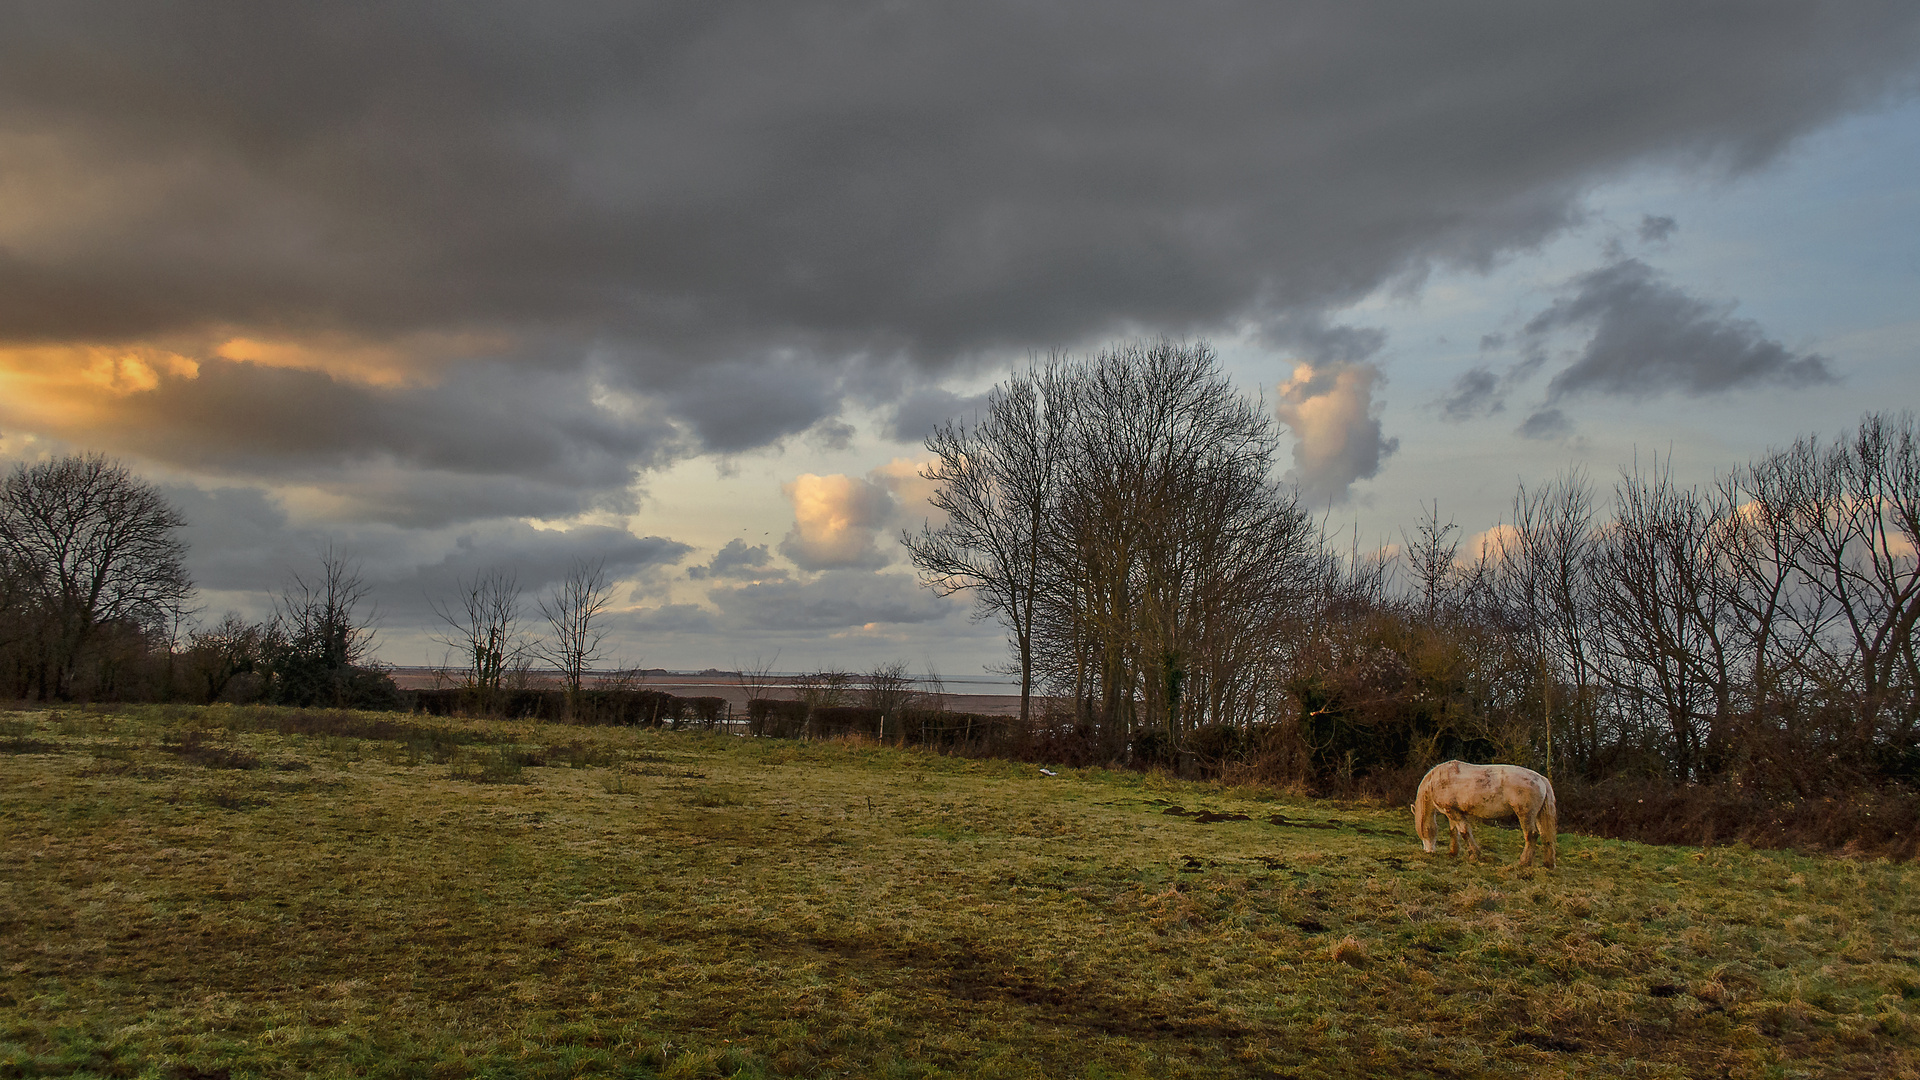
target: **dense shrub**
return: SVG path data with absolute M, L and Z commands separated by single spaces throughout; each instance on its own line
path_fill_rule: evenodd
M 1920 793 L 1900 788 L 1846 790 L 1815 798 L 1770 795 L 1748 786 L 1729 784 L 1700 785 L 1615 778 L 1595 785 L 1564 777 L 1555 787 L 1561 826 L 1585 834 L 1667 844 L 1708 845 L 1743 842 L 1755 847 L 1824 850 L 1856 855 L 1911 859 L 1920 855 Z
M 756 736 L 787 738 L 798 738 L 804 731 L 808 710 L 807 704 L 803 701 L 778 700 L 758 698 L 751 701 L 749 707 L 749 731 Z
M 850 734 L 878 736 L 883 713 L 880 709 L 861 706 L 823 706 L 810 709 L 805 729 L 810 738 L 828 738 Z

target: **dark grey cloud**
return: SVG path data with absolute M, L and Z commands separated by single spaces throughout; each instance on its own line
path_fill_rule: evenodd
M 624 415 L 595 402 L 592 381 L 488 363 L 463 366 L 437 384 L 386 388 L 303 370 L 214 359 L 199 363 L 197 376 L 162 374 L 152 389 L 110 397 L 79 416 L 92 427 L 59 429 L 69 441 L 213 476 L 316 485 L 334 490 L 357 520 L 427 526 L 506 515 L 560 518 L 594 508 L 629 509 L 636 470 L 667 461 L 685 449 L 678 427 L 654 414 Z M 30 401 L 0 402 L 0 420 L 31 423 Z
M 918 624 L 944 619 L 964 609 L 959 604 L 920 587 L 912 575 L 832 569 L 807 582 L 767 582 L 712 589 L 708 595 L 729 625 L 747 631 L 837 630 L 873 624 Z
M 1768 337 L 1756 322 L 1732 316 L 1735 304 L 1704 301 L 1664 280 L 1652 267 L 1635 259 L 1626 259 L 1575 278 L 1568 293 L 1525 324 L 1526 348 L 1538 359 L 1556 334 L 1568 330 L 1591 333 L 1574 362 L 1553 376 L 1547 391 L 1550 402 L 1589 392 L 1640 399 L 1670 392 L 1701 395 L 1760 385 L 1796 387 L 1837 381 L 1827 358 L 1815 353 L 1796 353 Z
M 1485 366 L 1476 366 L 1457 378 L 1445 396 L 1439 402 L 1442 420 L 1462 421 L 1492 414 L 1504 410 L 1504 381 Z
M 1546 441 L 1556 441 L 1570 436 L 1574 430 L 1573 421 L 1559 408 L 1542 408 L 1530 414 L 1516 431 L 1525 438 Z
M 660 392 L 666 409 L 676 420 L 690 425 L 704 448 L 724 453 L 746 450 L 780 441 L 832 417 L 839 407 L 837 377 L 826 365 L 790 358 L 762 361 L 724 360 L 678 372 Z
M 784 575 L 784 571 L 770 569 L 771 555 L 767 544 L 748 546 L 743 539 L 736 538 L 728 542 L 707 564 L 690 567 L 687 575 L 692 580 L 764 578 Z
M 0 426 L 136 457 L 214 483 L 296 487 L 322 502 L 383 583 L 409 582 L 444 557 L 458 531 L 500 518 L 627 510 L 645 473 L 692 453 L 734 454 L 800 437 L 844 439 L 843 402 L 874 408 L 903 439 L 966 399 L 923 389 L 1019 355 L 1135 333 L 1191 335 L 1256 326 L 1315 366 L 1290 399 L 1297 476 L 1330 502 L 1376 470 L 1395 445 L 1378 421 L 1380 331 L 1328 325 L 1317 315 L 1436 265 L 1484 266 L 1582 220 L 1584 191 L 1639 166 L 1670 164 L 1724 174 L 1758 167 L 1806 132 L 1913 87 L 1920 7 L 1892 2 L 1848 6 L 1474 3 L 908 5 L 840 2 L 652 6 L 590 2 L 331 5 L 0 1 L 0 144 L 8 201 L 0 217 L 0 348 L 145 344 L 191 357 L 199 371 L 65 411 L 0 401 Z M 1825 361 L 1788 352 L 1719 309 L 1693 310 L 1656 288 L 1548 318 L 1554 334 L 1590 328 L 1600 348 L 1562 374 L 1551 395 L 1818 379 Z M 198 508 L 236 531 L 204 536 L 208 581 L 259 582 L 325 538 L 318 525 L 275 523 L 276 503 L 218 492 Z M 352 342 L 402 353 L 384 382 L 220 359 L 232 337 L 304 343 Z M 791 541 L 809 567 L 873 558 L 824 525 Z M 1712 358 L 1648 369 L 1611 343 L 1707 346 Z M 791 583 L 767 601 L 795 626 L 835 598 Z
M 934 364 L 1005 346 L 1043 346 L 1139 326 L 1175 333 L 1348 300 L 1432 260 L 1480 264 L 1576 219 L 1580 191 L 1632 164 L 1666 159 L 1746 169 L 1826 119 L 1906 84 L 1920 41 L 1920 13 L 1907 3 L 1742 6 L 1465 4 L 1022 5 L 485 3 L 353 6 L 90 3 L 10 5 L 0 46 L 0 98 L 19 195 L 44 196 L 48 212 L 0 237 L 0 339 L 130 338 L 228 325 L 388 332 L 452 327 L 569 333 L 583 342 L 640 341 L 684 362 L 737 360 L 785 347 L 824 357 L 912 355 Z M 766 419 L 770 431 L 805 428 L 805 406 Z M 702 434 L 741 431 L 701 412 Z
M 1640 241 L 1651 243 L 1663 242 L 1670 238 L 1678 229 L 1677 220 L 1670 216 L 1643 215 L 1642 219 L 1637 231 Z
M 937 386 L 923 386 L 906 393 L 898 401 L 884 430 L 887 436 L 897 441 L 920 444 L 941 424 L 955 420 L 970 420 L 987 406 L 989 394 L 961 395 Z
M 667 636 L 682 637 L 691 635 L 708 636 L 722 634 L 724 630 L 715 614 L 707 609 L 694 604 L 667 604 L 656 607 L 636 609 L 617 613 L 609 618 L 609 627 L 624 631 L 628 637 L 644 642 L 650 637 Z
M 1317 367 L 1336 367 L 1366 363 L 1382 350 L 1389 338 L 1383 329 L 1331 323 L 1317 313 L 1288 313 L 1271 320 L 1262 329 L 1261 336 L 1269 345 L 1298 353 Z
M 274 590 L 284 582 L 287 554 L 310 546 L 315 537 L 294 537 L 289 534 L 287 514 L 277 501 L 260 488 L 234 487 L 204 489 L 190 484 L 166 484 L 161 489 L 188 523 L 177 535 L 187 546 L 187 564 L 199 588 L 216 591 Z
M 565 529 L 542 529 L 517 521 L 494 521 L 461 530 L 454 535 L 449 552 L 434 563 L 421 567 L 417 575 L 425 583 L 453 583 L 496 568 L 514 572 L 520 585 L 533 593 L 560 583 L 577 563 L 600 563 L 609 579 L 622 579 L 653 567 L 673 566 L 693 550 L 689 545 L 659 536 L 637 536 L 622 527 L 581 525 Z
M 1570 280 L 1560 298 L 1528 320 L 1514 343 L 1523 355 L 1502 373 L 1480 364 L 1460 375 L 1436 403 L 1442 419 L 1457 422 L 1500 413 L 1510 393 L 1562 356 L 1553 347 L 1571 334 L 1577 343 L 1567 364 L 1549 380 L 1545 402 L 1524 421 L 1518 433 L 1530 438 L 1558 439 L 1572 432 L 1572 420 L 1556 404 L 1580 395 L 1595 394 L 1641 399 L 1668 393 L 1704 395 L 1766 385 L 1794 387 L 1838 381 L 1826 356 L 1794 352 L 1767 336 L 1756 322 L 1734 317 L 1735 303 L 1702 300 L 1668 281 L 1652 267 L 1637 259 L 1618 257 L 1616 261 Z M 1482 338 L 1483 351 L 1505 347 L 1505 334 Z M 1672 219 L 1658 219 L 1665 223 L 1654 230 L 1671 229 Z

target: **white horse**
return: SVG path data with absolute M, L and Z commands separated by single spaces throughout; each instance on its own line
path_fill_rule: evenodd
M 1413 805 L 1416 831 L 1427 853 L 1436 851 L 1435 810 L 1446 817 L 1451 827 L 1450 855 L 1457 855 L 1462 837 L 1475 860 L 1482 854 L 1472 833 L 1471 818 L 1493 819 L 1516 815 L 1527 842 L 1518 865 L 1531 865 L 1537 837 L 1543 850 L 1543 864 L 1550 869 L 1556 865 L 1557 809 L 1552 785 L 1543 775 L 1517 765 L 1476 765 L 1454 760 L 1438 764 L 1422 778 Z

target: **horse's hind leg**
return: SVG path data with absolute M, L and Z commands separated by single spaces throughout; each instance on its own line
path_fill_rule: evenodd
M 1471 820 L 1463 817 L 1459 825 L 1460 836 L 1464 839 L 1470 858 L 1474 861 L 1479 861 L 1483 854 L 1474 835 Z

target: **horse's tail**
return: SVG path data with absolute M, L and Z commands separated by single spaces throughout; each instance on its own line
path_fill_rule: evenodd
M 1551 781 L 1544 781 L 1545 787 L 1542 803 L 1537 815 L 1536 826 L 1543 851 L 1545 865 L 1550 868 L 1555 865 L 1557 852 L 1557 804 L 1554 790 Z

